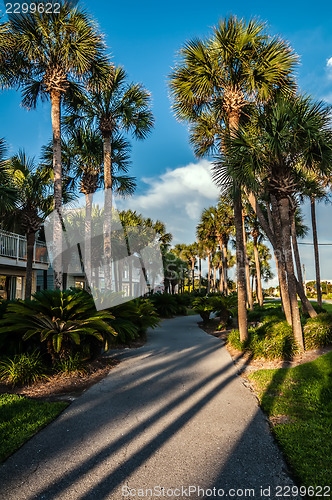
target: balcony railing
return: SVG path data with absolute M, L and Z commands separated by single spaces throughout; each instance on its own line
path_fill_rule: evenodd
M 27 245 L 26 238 L 23 236 L 18 234 L 0 230 L 0 256 L 14 259 L 18 261 L 27 261 Z M 37 240 L 34 246 L 34 256 L 33 263 L 39 263 L 48 264 L 48 259 L 47 248 L 45 243 Z

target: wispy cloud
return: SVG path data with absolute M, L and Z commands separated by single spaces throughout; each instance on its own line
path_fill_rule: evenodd
M 203 209 L 216 203 L 219 195 L 219 190 L 211 179 L 211 163 L 206 160 L 202 160 L 196 163 L 191 163 L 166 172 L 156 177 L 141 179 L 146 185 L 146 192 L 125 200 L 117 200 L 116 206 L 120 209 L 131 209 L 155 220 L 160 219 L 166 224 L 167 230 L 174 235 L 174 243 L 181 242 L 189 243 L 195 241 L 195 229 Z
M 332 57 L 331 56 L 328 60 L 327 58 L 326 66 L 326 70 L 327 76 L 329 80 L 332 80 Z

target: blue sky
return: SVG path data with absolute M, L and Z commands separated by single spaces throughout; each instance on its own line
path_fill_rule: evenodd
M 175 242 L 194 240 L 194 229 L 201 209 L 215 203 L 218 193 L 208 177 L 209 164 L 196 160 L 188 143 L 186 126 L 177 122 L 170 108 L 167 86 L 167 76 L 176 60 L 176 54 L 185 41 L 193 37 L 207 35 L 220 18 L 230 13 L 247 18 L 254 16 L 267 22 L 271 34 L 278 34 L 288 41 L 301 58 L 301 64 L 297 70 L 299 87 L 302 91 L 311 93 L 314 97 L 332 103 L 332 62 L 327 64 L 332 55 L 331 7 L 328 2 L 317 2 L 309 7 L 300 1 L 262 2 L 239 2 L 229 3 L 212 0 L 208 2 L 196 1 L 169 1 L 164 3 L 149 0 L 116 2 L 86 0 L 82 3 L 99 24 L 114 63 L 124 65 L 131 81 L 140 82 L 151 92 L 156 123 L 154 131 L 145 142 L 133 143 L 131 174 L 136 176 L 138 181 L 137 196 L 119 205 L 134 208 L 154 218 L 161 218 L 173 234 Z M 36 111 L 27 111 L 20 107 L 20 93 L 13 90 L 0 93 L 0 137 L 5 137 L 12 153 L 23 147 L 28 154 L 38 157 L 41 147 L 51 138 L 50 107 L 48 103 L 39 105 Z M 321 204 L 318 208 L 319 223 L 318 228 L 321 242 L 332 242 L 329 220 L 331 206 Z M 332 247 L 322 247 L 323 277 L 332 279 L 332 267 L 329 263 Z M 301 248 L 308 278 L 314 277 L 310 246 Z M 312 241 L 310 232 L 306 241 Z

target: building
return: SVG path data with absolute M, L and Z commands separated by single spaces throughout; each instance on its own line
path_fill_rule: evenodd
M 5 231 L 0 228 L 0 298 L 5 299 L 9 299 L 24 298 L 25 281 L 26 277 L 27 245 L 25 236 Z M 34 247 L 33 273 L 32 282 L 32 292 L 37 291 L 37 271 L 47 272 L 49 265 L 46 244 L 37 240 Z

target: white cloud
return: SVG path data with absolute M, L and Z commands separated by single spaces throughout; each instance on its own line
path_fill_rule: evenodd
M 150 217 L 154 220 L 159 219 L 165 223 L 168 231 L 172 233 L 174 237 L 173 243 L 182 242 L 189 243 L 195 241 L 195 229 L 203 209 L 216 204 L 219 194 L 219 190 L 211 179 L 211 163 L 206 160 L 202 160 L 197 163 L 192 163 L 166 172 L 156 177 L 141 179 L 148 186 L 144 194 L 137 195 L 125 200 L 117 200 L 117 208 L 122 209 L 131 209 L 141 213 L 146 217 Z
M 326 70 L 328 79 L 332 80 L 332 58 L 331 56 L 328 60 L 327 58 L 326 66 Z

